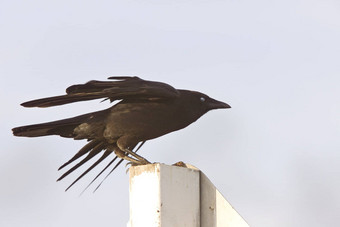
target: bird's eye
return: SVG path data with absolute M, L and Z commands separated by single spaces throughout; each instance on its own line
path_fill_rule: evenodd
M 202 96 L 200 99 L 201 102 L 204 102 L 205 100 L 204 96 L 203 98 Z

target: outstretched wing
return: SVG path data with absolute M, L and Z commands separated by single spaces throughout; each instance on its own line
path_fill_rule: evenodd
M 84 101 L 102 98 L 110 99 L 111 102 L 115 100 L 160 98 L 165 99 L 169 99 L 178 97 L 179 93 L 176 89 L 169 85 L 164 83 L 144 80 L 137 77 L 111 77 L 107 78 L 115 81 L 99 81 L 93 80 L 83 84 L 75 85 L 71 86 L 66 89 L 66 95 L 57 96 L 33 100 L 20 104 L 25 107 L 48 107 L 66 104 L 80 101 Z

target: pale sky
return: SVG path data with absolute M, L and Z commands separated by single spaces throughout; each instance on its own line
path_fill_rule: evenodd
M 175 87 L 199 91 L 231 105 L 232 109 L 211 111 L 186 129 L 147 142 L 139 152 L 151 161 L 171 164 L 181 160 L 196 166 L 206 174 L 219 190 L 252 227 L 338 226 L 340 222 L 340 27 L 340 2 L 335 0 L 237 1 L 233 0 L 223 1 L 131 1 L 1 1 L 0 6 L 0 71 L 1 79 L 0 100 L 2 104 L 0 138 L 2 145 L 0 156 L 0 226 L 104 226 L 126 226 L 129 217 L 128 178 L 124 165 L 120 166 L 94 195 L 91 189 L 79 197 L 80 193 L 98 171 L 97 169 L 68 192 L 63 191 L 74 180 L 75 174 L 59 183 L 55 180 L 62 174 L 56 170 L 86 143 L 58 137 L 22 138 L 12 136 L 11 127 L 61 119 L 106 108 L 111 104 L 94 101 L 44 109 L 20 107 L 20 103 L 33 99 L 63 94 L 67 86 L 95 79 L 102 80 L 114 75 L 136 75 L 144 79 L 166 82 Z

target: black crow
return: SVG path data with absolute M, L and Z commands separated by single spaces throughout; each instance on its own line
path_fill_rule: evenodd
M 71 118 L 45 123 L 12 128 L 14 136 L 35 137 L 53 135 L 57 135 L 78 140 L 85 139 L 89 142 L 74 155 L 71 159 L 61 166 L 59 170 L 85 155 L 87 155 L 62 175 L 58 180 L 62 179 L 99 153 L 102 153 L 99 159 L 95 162 L 69 186 L 66 190 L 113 152 L 116 156 L 97 176 L 94 180 L 106 170 L 118 158 L 122 158 L 113 168 L 110 173 L 125 159 L 133 164 L 146 164 L 150 162 L 132 150 L 139 144 L 138 150 L 145 141 L 159 137 L 171 132 L 184 128 L 194 122 L 211 109 L 230 108 L 228 104 L 215 100 L 200 92 L 176 89 L 165 83 L 143 80 L 137 77 L 108 77 L 114 81 L 90 81 L 84 84 L 70 86 L 64 95 L 30 101 L 20 104 L 25 107 L 48 107 L 76 102 L 103 98 L 111 101 L 120 100 L 117 104 L 107 109 Z

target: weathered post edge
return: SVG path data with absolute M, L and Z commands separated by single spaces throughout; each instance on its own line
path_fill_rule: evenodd
M 130 181 L 129 179 L 130 201 L 130 219 L 127 225 L 129 227 L 171 227 L 183 226 L 190 227 L 249 227 L 245 220 L 239 215 L 203 173 L 196 168 L 191 166 L 187 168 L 156 163 L 140 166 L 133 166 L 129 169 Z

